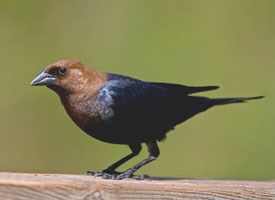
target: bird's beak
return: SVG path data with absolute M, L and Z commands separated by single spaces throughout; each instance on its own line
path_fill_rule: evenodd
M 32 86 L 46 86 L 51 85 L 56 81 L 56 77 L 55 76 L 50 74 L 43 71 L 38 75 L 37 75 L 33 81 L 31 83 Z

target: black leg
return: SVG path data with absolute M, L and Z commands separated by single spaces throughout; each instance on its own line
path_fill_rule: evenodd
M 115 171 L 115 169 L 116 169 L 123 164 L 139 154 L 141 150 L 142 149 L 141 144 L 135 144 L 133 145 L 129 145 L 130 148 L 132 152 L 128 155 L 124 157 L 107 168 L 101 172 L 96 172 L 88 171 L 88 174 L 96 176 L 103 176 L 107 178 L 110 176 L 115 175 L 121 174 L 120 173 Z
M 140 162 L 133 167 L 120 174 L 113 178 L 119 180 L 132 177 L 134 173 L 140 169 L 140 168 L 153 161 L 156 160 L 160 153 L 157 143 L 158 142 L 148 142 L 150 143 L 146 143 L 147 147 L 148 147 L 149 157 Z
M 134 145 L 129 145 L 129 146 L 132 151 L 132 153 L 124 157 L 107 168 L 108 169 L 103 170 L 103 172 L 110 173 L 114 172 L 116 168 L 117 169 L 120 166 L 128 161 L 139 154 L 142 148 L 141 149 L 141 144 L 138 144 Z

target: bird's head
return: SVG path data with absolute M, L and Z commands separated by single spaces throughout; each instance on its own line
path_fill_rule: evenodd
M 79 60 L 63 59 L 65 60 L 60 60 L 54 63 L 49 65 L 40 73 L 36 77 L 31 83 L 32 86 L 46 86 L 51 89 L 60 95 L 74 93 L 78 92 L 87 87 L 97 83 L 99 80 L 103 80 L 104 78 L 102 74 L 93 70 L 86 68 Z

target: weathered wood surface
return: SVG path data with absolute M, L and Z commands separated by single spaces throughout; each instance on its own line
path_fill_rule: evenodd
M 200 180 L 190 180 L 167 178 L 153 178 L 142 181 L 134 180 L 124 180 L 120 181 L 104 180 L 88 176 L 66 175 L 27 174 L 5 173 L 0 173 L 0 199 L 3 200 L 64 200 L 109 200 L 144 199 L 148 200 L 157 199 L 181 200 L 182 199 L 200 199 L 204 200 L 208 199 L 219 200 L 238 200 L 242 199 L 257 200 L 268 200 L 275 199 L 275 182 L 236 181 L 222 181 Z

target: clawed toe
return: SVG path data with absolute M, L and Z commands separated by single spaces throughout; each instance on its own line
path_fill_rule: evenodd
M 105 170 L 101 171 L 97 171 L 99 172 L 93 171 L 87 171 L 87 175 L 93 176 L 96 177 L 102 177 L 104 179 L 116 180 L 120 180 L 130 178 L 132 178 L 136 180 L 143 180 L 149 177 L 148 175 L 133 175 L 131 172 L 127 171 L 122 173 L 120 172 L 114 171 L 110 172 L 106 172 Z
M 102 177 L 104 174 L 104 172 L 98 171 L 100 172 L 92 171 L 87 171 L 87 175 L 98 177 Z
M 101 177 L 105 179 L 115 179 L 113 178 L 121 174 L 120 172 L 114 171 L 108 171 L 104 170 L 102 171 L 87 171 L 87 175 L 93 176 L 96 177 Z
M 115 175 L 112 175 L 110 179 L 108 176 L 107 179 L 120 180 L 127 179 L 128 178 L 132 178 L 133 177 L 133 173 L 128 171 L 126 171 L 126 172 Z M 102 178 L 106 178 L 107 177 L 104 177 Z

